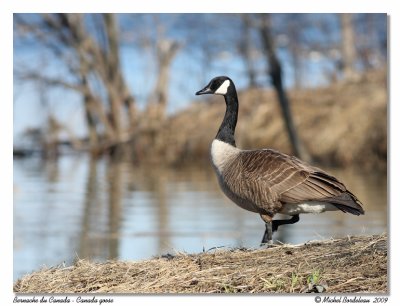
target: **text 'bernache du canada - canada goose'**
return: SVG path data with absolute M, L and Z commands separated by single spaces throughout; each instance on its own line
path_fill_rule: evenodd
M 297 223 L 300 213 L 321 213 L 327 211 L 340 211 L 358 215 L 364 214 L 361 202 L 335 177 L 316 167 L 310 166 L 296 157 L 287 155 L 272 149 L 243 150 L 236 147 L 234 136 L 238 115 L 239 104 L 236 89 L 232 80 L 225 76 L 214 77 L 202 90 L 198 91 L 195 95 L 212 94 L 225 96 L 226 112 L 217 134 L 210 147 L 211 161 L 221 187 L 226 196 L 242 208 L 259 214 L 266 225 L 266 229 L 261 244 L 272 243 L 272 233 L 277 230 L 280 225 Z M 277 213 L 288 215 L 293 217 L 287 220 L 272 220 Z

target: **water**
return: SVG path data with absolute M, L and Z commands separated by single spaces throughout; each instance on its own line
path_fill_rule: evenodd
M 33 158 L 14 161 L 14 280 L 37 269 L 63 263 L 70 264 L 77 258 L 88 258 L 98 261 L 116 258 L 124 260 L 140 260 L 167 253 L 184 252 L 193 253 L 221 246 L 237 247 L 241 246 L 253 248 L 258 247 L 264 230 L 264 224 L 258 215 L 241 209 L 227 199 L 219 189 L 214 173 L 209 165 L 178 170 L 155 167 L 140 167 L 125 163 L 113 163 L 107 160 L 93 161 L 84 156 L 64 156 L 56 162 L 47 162 Z M 387 184 L 385 175 L 375 176 L 371 173 L 361 173 L 354 169 L 340 170 L 331 169 L 332 173 L 342 180 L 360 199 L 364 204 L 366 215 L 359 217 L 339 212 L 329 212 L 319 215 L 301 215 L 298 224 L 280 227 L 274 239 L 289 243 L 300 243 L 310 240 L 361 234 L 380 234 L 387 230 Z

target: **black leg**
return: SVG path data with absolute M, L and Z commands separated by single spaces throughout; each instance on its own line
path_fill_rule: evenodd
M 278 231 L 277 230 L 280 225 L 289 224 L 293 224 L 299 221 L 299 216 L 298 214 L 296 215 L 292 215 L 294 216 L 290 219 L 284 220 L 273 220 L 272 223 L 272 232 Z
M 272 244 L 272 229 L 273 223 L 271 222 L 265 222 L 266 229 L 265 230 L 262 240 L 261 245 L 264 245 L 265 243 Z

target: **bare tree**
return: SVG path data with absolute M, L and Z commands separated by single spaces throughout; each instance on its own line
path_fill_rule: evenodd
M 114 115 L 115 127 L 118 131 L 118 140 L 121 141 L 123 140 L 121 133 L 123 132 L 122 122 L 116 122 L 121 120 L 121 114 L 120 114 L 122 106 L 124 105 L 129 115 L 130 125 L 131 130 L 133 129 L 136 121 L 136 116 L 135 101 L 133 96 L 128 88 L 122 72 L 119 52 L 120 54 L 119 32 L 115 15 L 111 14 L 103 14 L 104 21 L 107 40 L 106 41 L 107 47 L 108 45 L 107 51 L 103 51 L 105 59 L 104 61 L 106 69 L 105 74 L 100 67 L 99 71 L 103 81 L 107 88 Z
M 23 33 L 33 35 L 40 44 L 52 52 L 67 68 L 70 74 L 70 78 L 59 78 L 42 73 L 39 69 L 33 70 L 20 69 L 17 73 L 22 79 L 41 79 L 50 86 L 59 86 L 79 92 L 82 96 L 89 136 L 90 146 L 93 150 L 99 150 L 99 123 L 104 131 L 106 144 L 116 145 L 127 140 L 130 132 L 134 129 L 136 112 L 134 99 L 127 86 L 123 75 L 119 57 L 120 49 L 117 24 L 115 15 L 110 14 L 96 15 L 97 21 L 96 27 L 97 34 L 87 29 L 87 21 L 83 14 L 42 14 L 34 18 L 19 14 L 16 19 L 16 27 Z M 128 110 L 129 118 L 128 128 L 124 123 L 122 111 L 123 106 Z M 105 95 L 98 94 L 94 87 L 94 82 L 98 82 L 105 90 Z
M 149 104 L 149 108 L 153 108 L 154 113 L 150 116 L 162 122 L 165 118 L 166 114 L 167 101 L 170 76 L 170 67 L 173 59 L 177 53 L 180 47 L 177 42 L 166 39 L 158 39 L 156 45 L 156 54 L 157 72 L 157 77 L 155 87 L 153 93 L 150 98 Z
M 275 49 L 273 36 L 271 31 L 272 27 L 271 16 L 268 14 L 262 14 L 261 19 L 261 23 L 259 28 L 260 34 L 269 65 L 269 74 L 271 78 L 271 81 L 276 91 L 282 112 L 291 145 L 295 155 L 305 160 L 309 160 L 311 159 L 308 153 L 302 144 L 296 132 L 293 121 L 290 108 L 290 103 L 283 85 L 282 70 L 280 62 L 276 54 Z
M 363 70 L 366 71 L 378 69 L 386 65 L 386 35 L 381 35 L 382 25 L 386 27 L 386 16 L 380 16 L 380 14 L 367 14 L 358 14 L 353 17 L 353 26 L 355 33 L 356 31 L 355 37 L 357 56 Z
M 251 35 L 252 24 L 251 15 L 247 14 L 241 14 L 242 29 L 242 33 L 238 41 L 238 48 L 239 52 L 243 58 L 245 63 L 246 68 L 246 72 L 249 82 L 249 87 L 257 87 L 256 78 L 257 74 L 253 57 L 253 50 L 252 46 L 253 44 L 252 40 Z
M 154 55 L 154 60 L 156 68 L 156 79 L 154 88 L 148 98 L 146 113 L 146 121 L 145 125 L 149 132 L 155 137 L 157 132 L 164 121 L 166 117 L 166 111 L 168 103 L 168 92 L 170 85 L 170 79 L 171 65 L 175 57 L 182 46 L 174 39 L 167 37 L 166 33 L 168 24 L 161 21 L 158 15 L 155 15 L 152 20 L 156 30 L 155 34 L 147 33 L 148 37 L 143 38 L 147 42 L 147 46 Z
M 293 68 L 294 74 L 294 85 L 298 90 L 302 85 L 302 62 L 301 37 L 301 31 L 303 27 L 301 26 L 302 22 L 301 15 L 297 14 L 290 14 L 290 19 L 288 23 L 287 36 L 288 34 L 288 49 L 290 52 L 292 59 Z
M 355 63 L 356 54 L 355 41 L 354 31 L 353 27 L 352 14 L 349 14 L 340 14 L 341 26 L 342 38 L 341 42 L 342 50 L 342 65 L 344 77 L 346 79 L 351 79 L 356 76 Z

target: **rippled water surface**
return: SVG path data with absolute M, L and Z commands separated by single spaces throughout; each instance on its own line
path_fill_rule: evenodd
M 164 253 L 185 252 L 192 253 L 219 246 L 238 247 L 258 247 L 264 230 L 264 224 L 258 215 L 241 209 L 227 199 L 220 191 L 210 165 L 181 169 L 169 169 L 154 167 L 139 167 L 126 163 L 113 163 L 107 160 L 94 161 L 84 156 L 66 156 L 53 163 L 34 158 L 14 161 L 14 279 L 41 267 L 57 265 L 64 262 L 68 265 L 77 258 L 88 258 L 100 261 L 113 258 L 125 260 L 147 259 Z M 387 229 L 387 187 L 386 176 L 359 172 L 355 169 L 337 170 L 328 170 L 343 181 L 364 204 L 367 215 L 359 217 L 339 212 L 329 212 L 318 215 L 301 215 L 298 224 L 280 227 L 273 239 L 289 243 L 300 243 L 310 240 L 358 234 L 380 234 Z

